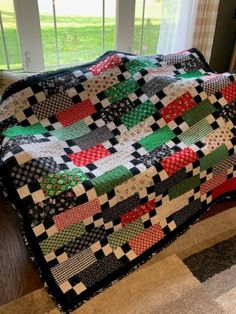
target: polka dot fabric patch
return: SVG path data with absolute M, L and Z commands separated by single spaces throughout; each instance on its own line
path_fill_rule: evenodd
M 176 153 L 171 156 L 167 157 L 161 161 L 160 162 L 163 167 L 169 176 L 173 175 L 176 172 L 190 163 L 198 159 L 196 152 L 195 152 L 190 148 L 188 147 Z
M 90 67 L 89 70 L 90 71 L 96 76 L 108 70 L 118 66 L 122 64 L 122 59 L 117 55 L 112 55 L 110 56 L 109 56 L 104 60 L 97 64 Z
M 181 115 L 181 114 L 195 106 L 196 106 L 196 103 L 193 98 L 189 92 L 187 92 L 170 103 L 162 109 L 160 111 L 161 114 L 164 119 L 167 123 L 171 121 Z
M 88 98 L 93 97 L 97 94 L 105 90 L 111 86 L 119 82 L 118 78 L 117 77 L 120 73 L 119 69 L 113 69 L 115 70 L 106 71 L 108 72 L 99 75 L 95 77 L 93 77 L 86 81 L 82 84 L 84 88 L 86 91 Z
M 56 116 L 58 118 L 59 122 L 61 122 L 63 126 L 67 126 L 78 121 L 95 112 L 95 109 L 93 105 L 90 101 L 91 100 L 85 100 L 66 109 L 58 113 Z
M 57 173 L 48 174 L 47 176 L 43 176 L 37 181 L 40 183 L 42 190 L 47 197 L 50 197 L 61 193 L 61 192 L 66 190 L 80 183 L 86 179 L 86 177 L 82 171 L 78 168 L 75 168 L 71 170 L 63 170 Z
M 223 144 L 223 143 L 227 143 L 233 136 L 232 132 L 226 127 L 222 127 L 209 134 L 203 140 L 203 144 L 204 142 L 205 146 L 203 149 L 203 151 L 212 151 Z
M 232 102 L 232 101 L 236 100 L 236 82 L 233 82 L 233 83 L 227 86 L 222 89 L 221 88 L 221 92 L 224 97 L 228 102 Z
M 70 154 L 69 156 L 76 166 L 81 167 L 100 159 L 111 154 L 110 153 L 102 144 L 97 144 L 97 145 L 77 153 Z

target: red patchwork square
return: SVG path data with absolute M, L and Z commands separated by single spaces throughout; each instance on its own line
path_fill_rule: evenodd
M 56 116 L 63 126 L 67 126 L 72 124 L 78 121 L 95 112 L 95 109 L 93 105 L 90 101 L 89 99 L 86 100 L 81 102 L 77 104 L 73 105 L 66 109 L 56 114 Z
M 198 159 L 198 155 L 190 148 L 188 147 L 184 149 L 168 157 L 167 157 L 161 161 L 160 162 L 163 167 L 169 176 L 173 175 L 176 172 L 190 163 Z
M 134 221 L 148 212 L 155 208 L 155 200 L 152 200 L 144 204 L 137 207 L 131 211 L 126 214 L 124 214 L 121 218 L 122 225 L 124 226 Z
M 228 85 L 220 90 L 220 91 L 225 99 L 229 102 L 236 100 L 236 82 L 231 83 L 233 84 Z
M 179 116 L 184 112 L 188 110 L 196 105 L 196 103 L 193 98 L 189 92 L 186 92 L 186 93 L 176 99 L 160 110 L 160 112 L 163 118 L 166 122 L 167 123 L 173 120 Z
M 212 190 L 212 199 L 215 199 L 221 195 L 234 191 L 235 191 L 236 187 L 236 177 L 229 180 L 218 186 Z
M 96 145 L 80 152 L 74 153 L 68 155 L 75 165 L 79 167 L 81 166 L 85 166 L 86 165 L 102 158 L 111 154 L 110 153 L 102 144 L 98 144 Z
M 70 209 L 64 212 L 53 217 L 54 222 L 58 230 L 62 230 L 69 226 L 87 218 L 93 216 L 97 213 L 100 212 L 100 204 L 97 198 L 84 204 Z
M 164 233 L 162 230 L 160 225 L 158 224 L 155 225 L 150 227 L 130 240 L 128 242 L 134 252 L 138 255 L 142 254 L 142 253 L 153 245 L 158 242 L 164 237 Z
M 122 64 L 122 59 L 117 55 L 112 55 L 110 56 L 109 56 L 105 59 L 99 63 L 90 67 L 89 70 L 90 71 L 92 72 L 94 76 L 96 76 L 102 73 L 108 71 L 106 70 L 111 69 Z

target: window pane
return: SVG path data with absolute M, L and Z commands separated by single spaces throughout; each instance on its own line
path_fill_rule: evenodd
M 135 19 L 134 35 L 133 48 L 133 52 L 139 54 L 152 54 L 156 53 L 157 44 L 159 36 L 160 28 L 160 24 L 162 9 L 163 0 L 146 0 L 145 3 L 144 19 L 143 24 L 143 31 L 142 28 L 143 2 L 143 0 L 136 0 Z
M 57 58 L 55 44 L 54 24 L 53 15 L 53 11 L 52 0 L 39 0 L 38 3 L 40 15 L 40 17 L 41 35 L 43 48 L 44 58 L 45 68 L 52 68 L 56 67 L 57 63 Z
M 13 0 L 0 0 L 0 10 L 2 22 L 2 29 L 0 26 L 0 69 L 7 69 L 7 59 L 8 61 L 10 70 L 18 70 L 23 68 L 22 64 L 20 51 L 17 31 L 16 22 L 14 11 Z M 3 34 L 5 37 L 6 46 L 4 48 Z
M 46 69 L 81 63 L 92 60 L 103 53 L 103 0 L 65 0 L 55 0 L 56 25 L 58 49 L 58 58 L 59 64 L 57 64 L 57 54 L 53 12 L 53 0 L 38 0 L 40 17 L 41 30 L 44 54 L 45 66 Z M 114 49 L 115 45 L 115 22 L 116 0 L 106 0 L 105 3 L 105 50 Z
M 116 0 L 106 0 L 105 3 L 105 50 L 104 48 L 105 51 L 110 50 L 114 50 L 115 48 L 115 36 L 116 28 L 115 30 L 116 24 Z

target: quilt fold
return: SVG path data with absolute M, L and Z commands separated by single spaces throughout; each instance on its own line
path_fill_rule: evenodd
M 185 51 L 168 55 L 137 56 L 114 51 L 108 52 L 95 61 L 85 65 L 35 75 L 12 84 L 6 91 L 0 105 L 0 173 L 2 189 L 20 216 L 26 243 L 37 266 L 41 277 L 59 308 L 66 312 L 73 310 L 95 294 L 142 263 L 173 240 L 195 222 L 209 209 L 213 202 L 226 195 L 236 194 L 236 74 L 226 73 L 218 74 L 211 70 L 198 50 L 190 49 Z

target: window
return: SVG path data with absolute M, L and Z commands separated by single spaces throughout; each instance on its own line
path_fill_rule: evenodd
M 106 51 L 114 49 L 141 54 L 151 54 L 156 52 L 158 38 L 160 26 L 160 18 L 162 7 L 162 0 L 72 0 L 0 0 L 0 68 L 13 70 L 40 71 L 53 69 L 89 61 L 94 59 Z
M 157 44 L 159 36 L 160 29 L 160 25 L 162 10 L 162 0 L 136 0 L 135 15 L 134 37 L 133 42 L 133 47 L 132 52 L 136 54 L 152 54 L 156 53 Z
M 15 15 L 14 10 L 13 0 L 0 0 L 0 69 L 9 70 L 18 70 L 23 69 L 21 58 L 20 49 L 18 38 Z
M 41 34 L 43 47 L 45 68 L 47 68 L 63 66 L 69 64 L 86 62 L 95 58 L 100 55 L 106 50 L 115 49 L 115 24 L 116 0 L 88 0 L 84 1 L 64 0 L 38 0 L 40 19 Z

